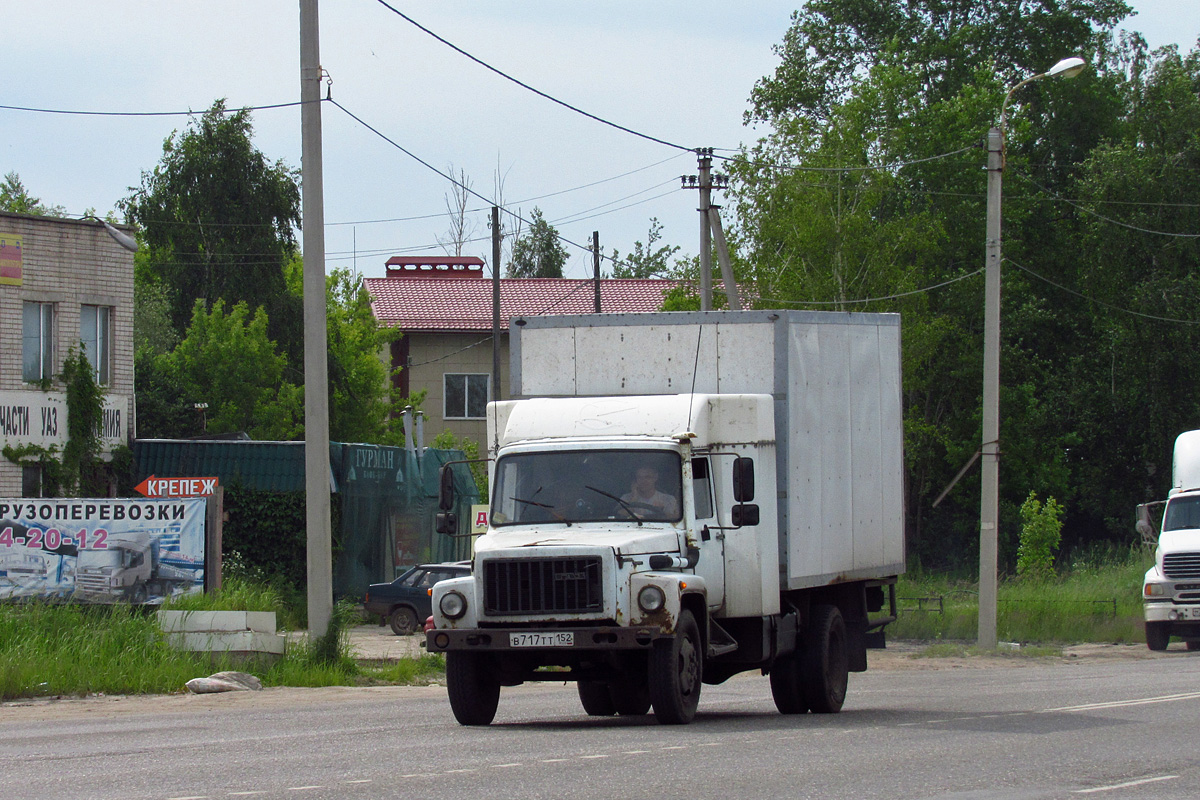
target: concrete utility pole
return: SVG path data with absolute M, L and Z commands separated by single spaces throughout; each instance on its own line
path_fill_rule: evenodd
M 1003 168 L 1003 142 L 1001 130 L 994 127 L 989 130 L 987 138 L 987 196 L 985 271 L 984 362 L 982 437 L 979 610 L 977 645 L 989 649 L 997 647 L 998 559 L 999 383 L 1001 264 L 1001 188 Z
M 712 204 L 712 189 L 728 188 L 728 178 L 724 175 L 714 175 L 711 171 L 713 148 L 698 148 L 696 152 L 698 159 L 699 175 L 681 175 L 681 189 L 700 189 L 700 267 L 701 311 L 712 311 L 712 244 L 713 224 L 716 208 Z M 736 287 L 733 283 L 732 270 L 727 264 L 727 252 L 721 265 L 731 308 L 739 307 Z M 716 221 L 720 238 L 719 245 L 724 246 L 723 231 L 719 230 L 719 217 Z
M 501 360 L 500 323 L 500 283 L 501 237 L 499 206 L 493 206 L 491 217 L 492 241 L 492 274 L 493 312 L 492 318 L 493 344 L 493 375 L 492 400 L 501 400 L 500 381 Z
M 305 407 L 305 459 L 308 629 L 310 638 L 322 636 L 327 632 L 332 613 L 332 576 L 329 465 L 329 434 L 325 265 L 320 87 L 322 75 L 319 56 L 318 0 L 300 0 L 300 44 L 302 119 L 302 158 L 303 276 Z
M 699 211 L 701 216 L 700 237 L 701 311 L 712 311 L 712 274 L 711 251 L 711 232 L 709 214 L 711 203 L 712 180 L 711 175 L 712 148 L 702 148 L 697 151 L 698 159 L 700 203 Z

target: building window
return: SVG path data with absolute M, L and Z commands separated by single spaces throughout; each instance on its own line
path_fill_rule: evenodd
M 49 380 L 54 375 L 54 305 L 50 303 L 23 302 L 23 380 L 31 382 Z
M 42 467 L 39 465 L 22 465 L 22 497 L 29 498 L 36 498 L 42 496 Z
M 93 368 L 96 381 L 102 385 L 110 384 L 111 315 L 112 308 L 102 306 L 82 305 L 80 316 L 80 336 L 84 354 Z
M 490 375 L 485 374 L 444 374 L 444 419 L 461 418 L 477 419 L 486 417 L 486 407 L 490 393 Z

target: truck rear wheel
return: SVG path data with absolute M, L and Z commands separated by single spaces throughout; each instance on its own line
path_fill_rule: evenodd
M 1162 622 L 1153 622 L 1147 621 L 1145 624 L 1145 637 L 1148 648 L 1153 651 L 1161 651 L 1166 650 L 1170 639 L 1169 628 L 1167 624 Z
M 446 654 L 446 676 L 448 697 L 456 720 L 463 725 L 488 725 L 493 721 L 498 705 L 500 686 L 499 678 L 494 664 L 484 654 L 452 651 Z
M 805 714 L 809 709 L 804 691 L 804 679 L 802 668 L 801 651 L 795 651 L 777 659 L 771 668 L 770 683 L 773 699 L 780 714 Z
M 688 724 L 695 716 L 702 683 L 702 642 L 696 621 L 691 611 L 683 610 L 676 625 L 675 636 L 669 639 L 660 639 L 654 643 L 649 666 L 649 693 L 656 718 L 662 724 Z
M 847 638 L 844 620 L 838 608 L 831 605 L 821 605 L 815 607 L 806 637 L 802 658 L 803 692 L 808 705 L 814 713 L 836 713 L 841 710 L 847 692 L 848 678 Z

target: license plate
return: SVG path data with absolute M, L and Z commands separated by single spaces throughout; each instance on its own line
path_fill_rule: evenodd
M 1200 619 L 1200 606 L 1187 607 L 1189 608 L 1184 609 L 1184 617 L 1191 619 Z
M 573 632 L 510 632 L 510 647 L 517 648 L 542 647 L 572 647 L 574 643 Z

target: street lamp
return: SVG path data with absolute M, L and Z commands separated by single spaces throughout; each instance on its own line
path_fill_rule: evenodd
M 997 624 L 999 465 L 1000 307 L 1001 277 L 1001 183 L 1005 164 L 1004 145 L 1007 106 L 1013 94 L 1028 83 L 1047 77 L 1073 78 L 1087 66 L 1081 58 L 1068 58 L 1060 61 L 1046 72 L 1022 80 L 1008 91 L 1001 106 L 1000 125 L 989 130 L 987 137 L 987 204 L 986 229 L 983 406 L 982 410 L 980 552 L 978 647 L 991 649 L 997 646 Z

